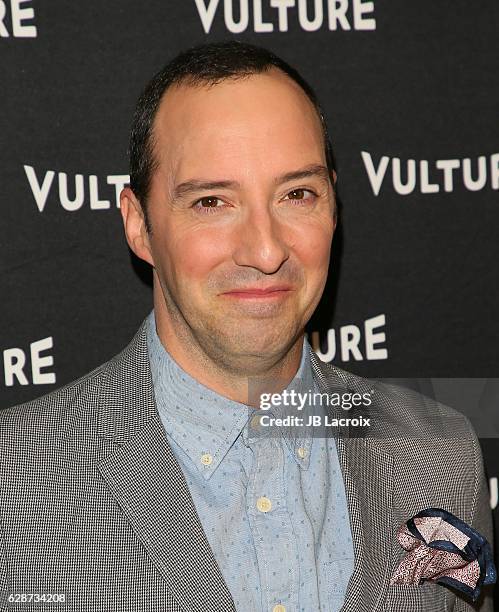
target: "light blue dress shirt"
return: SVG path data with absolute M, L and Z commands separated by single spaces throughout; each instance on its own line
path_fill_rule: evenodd
M 336 612 L 342 607 L 348 581 L 353 571 L 354 557 L 346 497 L 334 438 L 320 438 L 310 435 L 311 428 L 285 428 L 282 435 L 265 434 L 263 426 L 254 428 L 254 417 L 263 412 L 226 398 L 201 384 L 183 370 L 168 353 L 157 336 L 153 310 L 148 318 L 148 347 L 156 401 L 169 443 L 184 473 L 197 513 L 238 612 L 272 612 L 275 607 L 282 612 Z M 310 346 L 305 338 L 299 370 L 287 389 L 317 391 L 310 360 Z

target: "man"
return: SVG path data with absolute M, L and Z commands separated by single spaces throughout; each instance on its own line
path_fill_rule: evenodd
M 445 509 L 491 539 L 491 521 L 481 455 L 476 437 L 466 418 L 440 405 L 426 419 L 424 401 L 407 391 L 371 383 L 318 360 L 305 339 L 304 328 L 323 294 L 336 219 L 335 176 L 324 118 L 312 90 L 292 68 L 264 49 L 232 41 L 196 47 L 172 60 L 148 85 L 135 112 L 130 147 L 131 185 L 121 193 L 121 209 L 127 241 L 133 252 L 153 267 L 154 309 L 124 351 L 86 376 L 53 394 L 0 414 L 2 457 L 0 578 L 5 596 L 1 609 L 26 609 L 20 594 L 52 595 L 54 603 L 29 603 L 33 609 L 100 610 L 331 612 L 492 610 L 485 592 L 474 606 L 460 593 L 429 580 L 423 584 L 389 584 L 405 553 L 396 538 L 399 525 L 430 506 Z M 295 426 L 271 433 L 256 421 L 260 391 L 338 391 L 374 399 L 377 435 L 317 436 Z M 284 417 L 292 411 L 275 405 L 270 414 Z

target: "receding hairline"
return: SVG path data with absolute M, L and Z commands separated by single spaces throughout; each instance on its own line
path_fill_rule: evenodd
M 161 98 L 171 89 L 176 87 L 179 88 L 183 86 L 194 87 L 211 87 L 227 81 L 233 81 L 242 80 L 256 76 L 272 76 L 272 72 L 277 76 L 284 77 L 298 87 L 304 94 L 308 98 L 307 94 L 301 86 L 289 75 L 280 67 L 272 64 L 268 64 L 260 69 L 247 69 L 236 73 L 215 77 L 190 73 L 181 76 L 172 81 L 164 91 Z
M 283 82 L 291 86 L 305 100 L 312 111 L 312 115 L 317 119 L 321 134 L 324 140 L 326 140 L 325 121 L 314 102 L 300 84 L 298 83 L 282 69 L 277 66 L 271 64 L 266 66 L 261 70 L 254 70 L 233 74 L 215 79 L 189 74 L 183 76 L 171 83 L 163 92 L 158 101 L 155 113 L 150 128 L 149 139 L 150 150 L 153 157 L 153 162 L 152 171 L 154 172 L 157 168 L 159 161 L 156 149 L 157 141 L 157 132 L 156 125 L 161 108 L 167 96 L 168 92 L 177 92 L 185 88 L 190 89 L 210 89 L 215 86 L 228 82 L 239 81 L 260 76 L 278 77 Z

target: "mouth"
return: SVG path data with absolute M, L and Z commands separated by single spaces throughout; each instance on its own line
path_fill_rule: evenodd
M 278 286 L 274 286 L 263 288 L 251 287 L 236 289 L 222 293 L 222 295 L 234 298 L 245 299 L 278 299 L 287 296 L 291 291 L 291 287 L 282 285 Z

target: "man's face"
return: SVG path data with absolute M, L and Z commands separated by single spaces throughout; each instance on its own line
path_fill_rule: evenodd
M 204 352 L 216 360 L 232 362 L 262 356 L 277 358 L 284 355 L 298 338 L 320 299 L 326 279 L 334 224 L 333 218 L 334 200 L 331 178 L 327 173 L 321 124 L 313 106 L 301 89 L 279 70 L 238 80 L 226 80 L 212 87 L 183 85 L 168 90 L 162 101 L 154 123 L 155 155 L 159 163 L 151 182 L 148 209 L 152 232 L 148 239 L 154 266 L 163 291 L 167 318 L 187 337 L 194 338 Z M 283 179 L 284 175 L 312 169 L 312 175 Z

